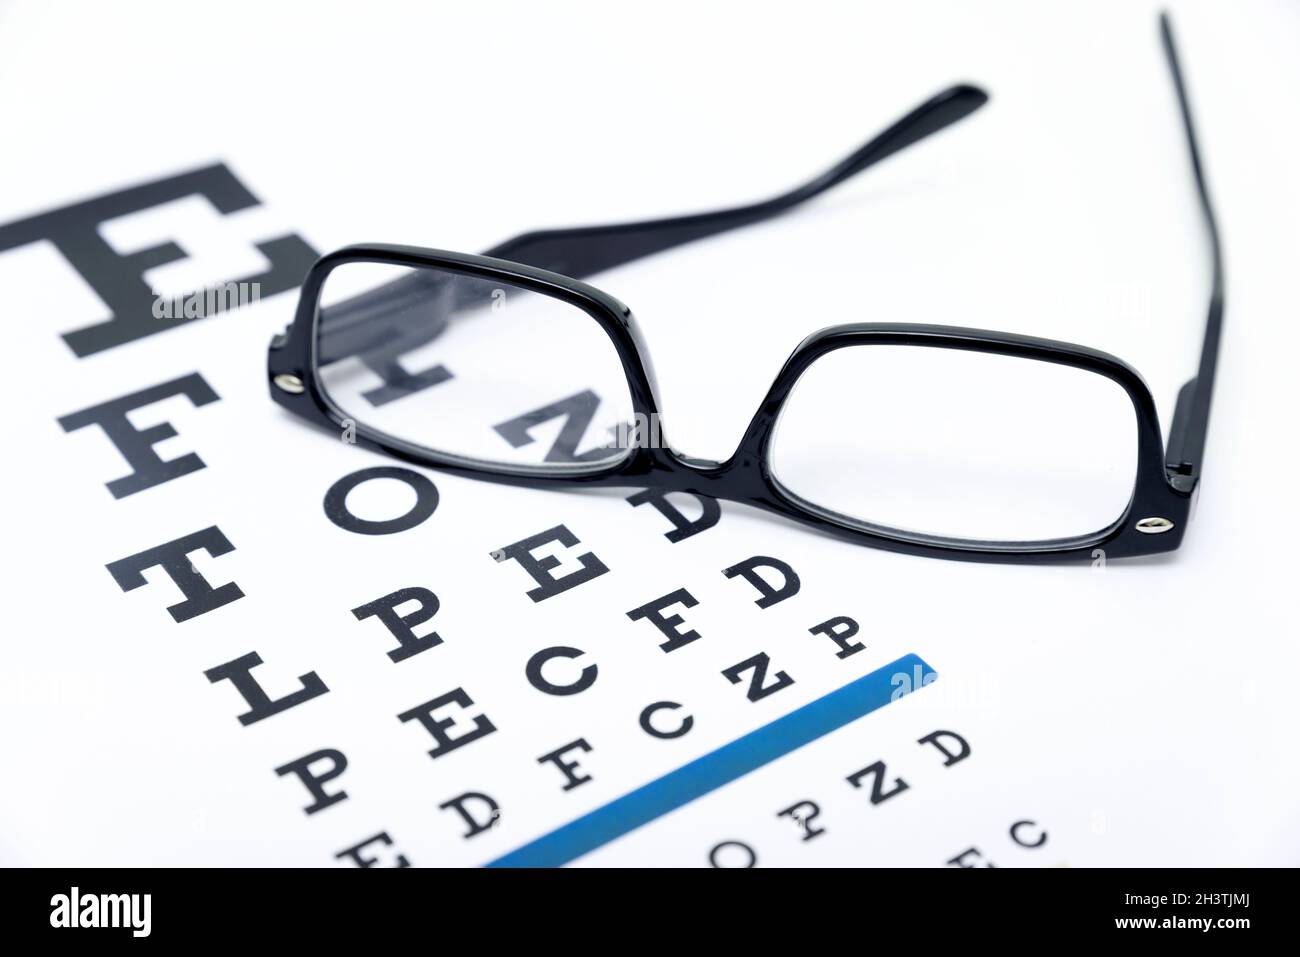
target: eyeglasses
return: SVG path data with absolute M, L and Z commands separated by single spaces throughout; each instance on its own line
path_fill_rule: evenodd
M 1169 21 L 1161 15 L 1161 37 L 1175 87 L 1212 251 L 1212 292 L 1199 370 L 1178 394 L 1168 446 L 1163 446 L 1153 398 L 1138 373 L 1115 357 L 1088 347 L 1006 333 L 936 325 L 861 323 L 832 326 L 806 337 L 783 366 L 731 457 L 721 462 L 682 456 L 663 441 L 654 375 L 636 323 L 627 306 L 577 278 L 784 213 L 982 107 L 988 95 L 973 86 L 956 85 L 916 108 L 835 167 L 794 190 L 752 205 L 701 214 L 625 224 L 528 232 L 480 256 L 397 245 L 350 246 L 322 257 L 306 275 L 293 325 L 271 343 L 268 362 L 273 400 L 303 418 L 354 433 L 357 443 L 416 464 L 492 481 L 533 487 L 622 486 L 686 492 L 748 504 L 863 544 L 935 557 L 1014 562 L 1127 557 L 1173 550 L 1183 538 L 1202 464 L 1224 303 L 1220 245 Z

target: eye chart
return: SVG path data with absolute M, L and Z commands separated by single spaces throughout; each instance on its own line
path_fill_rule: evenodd
M 953 75 L 941 53 L 999 93 L 1029 81 L 999 61 L 996 32 L 982 26 L 978 56 L 951 39 L 896 91 L 837 100 L 822 118 L 839 130 L 789 157 L 755 155 L 731 188 L 719 160 L 692 171 L 655 152 L 639 182 L 602 179 L 553 139 L 525 193 L 499 149 L 447 136 L 426 153 L 402 139 L 393 176 L 420 187 L 409 211 L 361 146 L 344 142 L 299 184 L 266 125 L 203 134 L 192 148 L 106 149 L 105 165 L 93 165 L 93 142 L 42 126 L 39 142 L 78 162 L 40 163 L 17 152 L 0 218 L 0 307 L 5 317 L 5 664 L 0 676 L 0 858 L 5 864 L 405 866 L 1045 866 L 1295 863 L 1300 837 L 1293 795 L 1294 651 L 1276 542 L 1263 529 L 1279 434 L 1264 375 L 1250 372 L 1266 332 L 1231 315 L 1212 432 L 1212 476 L 1182 552 L 1155 562 L 1051 568 L 979 565 L 897 556 L 826 538 L 770 517 L 684 493 L 538 491 L 473 481 L 387 459 L 288 416 L 268 399 L 266 346 L 291 319 L 302 274 L 321 251 L 355 240 L 388 239 L 475 251 L 532 225 L 606 221 L 719 205 L 708 185 L 754 195 L 811 170 Z M 998 325 L 1105 345 L 1150 370 L 1163 421 L 1196 346 L 1199 252 L 1184 182 L 1176 119 L 1144 131 L 1141 103 L 1110 121 L 1151 142 L 1121 200 L 1151 220 L 1107 247 L 1082 198 L 1041 201 L 1059 176 L 1079 190 L 1086 154 L 1051 175 L 1033 154 L 1002 170 L 998 137 L 1040 115 L 1041 103 L 1011 95 L 984 125 L 947 133 L 803 217 L 593 278 L 637 310 L 660 366 L 668 430 L 687 452 L 723 455 L 760 382 L 806 332 L 880 308 L 899 320 Z M 1252 248 L 1247 167 L 1233 149 L 1203 24 L 1188 23 L 1186 47 L 1230 244 Z M 1081 269 L 1114 271 L 1095 303 L 1077 297 L 1048 316 L 1042 298 L 979 284 L 992 265 L 969 250 L 1021 250 L 1019 271 L 1042 290 Z M 1135 32 L 1122 51 L 1145 103 L 1164 103 L 1160 63 L 1145 20 L 1116 13 L 1111 24 L 1079 26 L 1096 41 Z M 711 322 L 743 322 L 753 342 L 722 355 L 708 328 Z M 486 101 L 446 107 L 422 136 L 475 119 Z M 434 72 L 462 69 L 502 93 L 509 83 L 449 54 Z M 1058 215 L 1071 222 L 1049 251 L 1036 240 Z M 335 50 L 347 24 L 329 20 L 320 43 Z M 783 266 L 762 277 L 744 265 L 766 255 Z M 560 421 L 533 430 L 531 441 L 557 442 Z M 543 135 L 526 116 L 502 136 Z M 470 35 L 487 26 L 460 12 L 454 27 Z M 12 19 L 39 32 L 43 16 L 27 10 Z M 920 263 L 955 263 L 943 282 Z M 545 89 L 570 90 L 562 64 Z M 760 18 L 753 30 L 775 37 L 781 24 Z M 631 130 L 600 101 L 613 131 Z M 722 157 L 726 136 L 700 149 Z M 235 82 L 251 103 L 255 80 Z

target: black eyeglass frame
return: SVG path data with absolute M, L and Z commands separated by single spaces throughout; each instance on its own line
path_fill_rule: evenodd
M 1162 39 L 1177 91 L 1201 203 L 1212 241 L 1214 282 L 1199 374 L 1179 392 L 1168 451 L 1164 446 L 1154 401 L 1141 375 L 1117 357 L 1085 346 L 1003 332 L 923 324 L 856 323 L 825 328 L 803 339 L 779 372 L 731 457 L 722 462 L 692 459 L 665 445 L 635 445 L 617 462 L 541 468 L 478 462 L 411 444 L 352 420 L 320 388 L 316 359 L 318 300 L 327 275 L 341 264 L 361 262 L 443 270 L 510 284 L 564 301 L 584 311 L 606 331 L 624 368 L 634 413 L 651 422 L 659 413 L 658 393 L 647 351 L 631 310 L 591 284 L 527 262 L 563 263 L 570 272 L 585 274 L 780 213 L 977 109 L 987 97 L 971 86 L 954 87 L 921 106 L 824 176 L 776 199 L 739 209 L 616 226 L 543 231 L 517 237 L 483 255 L 388 244 L 354 245 L 326 254 L 311 267 L 303 283 L 293 324 L 272 342 L 267 359 L 272 398 L 292 413 L 336 430 L 354 424 L 356 443 L 408 462 L 478 479 L 535 488 L 628 487 L 689 492 L 755 507 L 854 542 L 901 553 L 985 562 L 1046 563 L 1094 560 L 1100 549 L 1111 560 L 1173 551 L 1180 545 L 1198 488 L 1223 309 L 1223 285 L 1220 246 L 1169 23 L 1161 16 Z M 958 540 L 872 525 L 817 507 L 786 490 L 771 472 L 769 452 L 778 415 L 800 375 L 818 358 L 842 347 L 893 345 L 955 349 L 1042 361 L 1091 371 L 1118 383 L 1133 403 L 1137 430 L 1137 466 L 1132 497 L 1122 515 L 1109 526 L 1090 535 L 1036 542 Z

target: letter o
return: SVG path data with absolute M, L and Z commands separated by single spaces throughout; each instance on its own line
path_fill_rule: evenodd
M 343 477 L 332 485 L 325 495 L 323 505 L 326 516 L 337 526 L 351 532 L 369 535 L 387 535 L 407 530 L 420 524 L 433 514 L 439 503 L 439 494 L 433 482 L 426 476 L 405 468 L 389 466 L 380 466 L 360 470 Z M 413 507 L 403 515 L 391 519 L 376 521 L 360 518 L 348 510 L 346 503 L 347 496 L 358 486 L 368 481 L 383 478 L 395 479 L 404 482 L 416 493 L 417 499 Z
M 719 852 L 726 848 L 739 848 L 748 856 L 748 862 L 737 866 L 741 868 L 751 868 L 755 866 L 757 860 L 755 851 L 749 846 L 741 841 L 722 841 L 713 847 L 709 854 L 710 865 L 715 868 L 730 868 L 738 865 L 728 865 L 719 863 L 718 858 Z

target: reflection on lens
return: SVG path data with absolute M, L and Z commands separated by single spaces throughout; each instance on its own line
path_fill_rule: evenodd
M 936 347 L 865 345 L 840 348 L 817 359 L 798 380 L 781 413 L 769 452 L 773 475 L 785 490 L 810 505 L 860 525 L 895 530 L 927 538 L 996 542 L 1037 542 L 1088 536 L 1108 528 L 1124 513 L 1134 489 L 1137 457 L 1136 414 L 1128 394 L 1114 381 L 1086 370 L 1035 360 Z
M 629 453 L 617 440 L 633 417 L 630 391 L 615 347 L 600 323 L 577 306 L 507 283 L 444 270 L 371 263 L 346 263 L 329 273 L 320 298 L 316 335 L 316 360 L 323 391 L 347 418 L 390 437 L 440 453 L 482 463 L 571 472 L 609 468 Z

